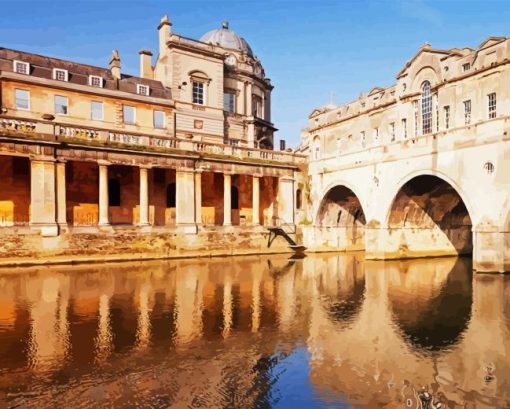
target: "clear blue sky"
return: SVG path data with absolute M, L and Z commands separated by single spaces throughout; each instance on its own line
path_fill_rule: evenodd
M 95 0 L 10 1 L 0 0 L 0 45 L 95 65 L 107 66 L 112 49 L 119 49 L 123 72 L 139 75 L 138 50 L 142 48 L 157 50 L 157 25 L 162 15 L 168 14 L 175 32 L 197 39 L 208 30 L 219 27 L 224 18 L 230 21 L 230 28 L 245 37 L 261 60 L 274 85 L 272 109 L 275 125 L 280 129 L 276 138 L 283 138 L 293 145 L 298 143 L 300 129 L 307 125 L 307 117 L 313 108 L 328 103 L 332 91 L 336 103 L 347 102 L 376 85 L 385 86 L 393 83 L 397 72 L 425 41 L 437 48 L 476 47 L 488 36 L 510 36 L 510 1 L 444 1 L 436 2 L 425 0 L 349 1 L 317 0 L 313 1 L 289 0 L 258 1 L 254 0 L 220 1 L 167 0 L 163 1 Z

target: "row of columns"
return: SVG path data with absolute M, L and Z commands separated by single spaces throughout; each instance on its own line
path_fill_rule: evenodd
M 65 162 L 56 162 L 48 160 L 31 160 L 31 225 L 40 229 L 43 235 L 48 236 L 58 235 L 58 226 L 62 227 L 67 226 L 66 215 L 66 197 Z M 186 233 L 196 233 L 197 226 L 201 224 L 201 205 L 202 201 L 201 178 L 201 170 L 181 168 L 176 170 L 176 223 L 179 229 Z M 286 223 L 294 224 L 294 178 L 280 178 L 278 201 L 279 205 L 278 214 Z M 103 227 L 110 226 L 109 213 L 108 170 L 109 163 L 99 161 L 99 204 L 98 225 Z M 139 204 L 139 226 L 149 226 L 149 196 L 148 167 L 140 167 Z M 224 226 L 232 226 L 231 208 L 232 204 L 231 190 L 232 186 L 232 174 L 224 173 Z M 253 226 L 260 226 L 260 176 L 253 176 L 252 208 Z

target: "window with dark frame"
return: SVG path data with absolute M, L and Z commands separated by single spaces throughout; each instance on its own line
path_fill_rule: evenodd
M 464 109 L 464 121 L 465 125 L 467 125 L 471 123 L 471 100 L 465 100 L 467 101 L 463 101 Z
M 448 106 L 444 106 L 443 111 L 444 109 L 444 123 L 445 129 L 449 129 L 450 125 L 450 106 L 446 105 Z
M 203 82 L 193 81 L 192 86 L 192 102 L 195 104 L 204 105 L 204 84 Z
M 429 81 L 425 81 L 422 85 L 421 105 L 422 115 L 422 132 L 424 135 L 432 132 L 432 102 L 431 85 Z
M 491 93 L 489 94 L 488 95 L 488 115 L 489 119 L 497 118 L 496 117 L 496 93 Z

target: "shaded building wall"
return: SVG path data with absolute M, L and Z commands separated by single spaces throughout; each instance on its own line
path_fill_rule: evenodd
M 139 206 L 139 167 L 119 166 L 109 166 L 108 176 L 109 180 L 117 180 L 120 184 L 120 206 L 113 206 L 110 202 L 109 211 L 109 215 L 111 224 L 133 224 L 135 220 L 136 207 Z
M 260 216 L 261 224 L 266 225 L 272 225 L 277 221 L 274 219 L 278 217 L 278 208 L 277 204 L 278 192 L 278 179 L 273 177 L 268 176 L 260 177 Z
M 202 197 L 202 223 L 205 225 L 223 225 L 224 198 L 224 186 L 223 175 L 219 173 L 203 172 L 201 177 Z
M 27 224 L 29 221 L 29 211 L 31 198 L 30 193 L 30 163 L 27 158 L 4 156 L 0 156 L 0 226 L 10 226 L 18 224 Z
M 149 223 L 160 226 L 175 224 L 175 207 L 167 207 L 167 190 L 171 184 L 176 184 L 176 172 L 172 169 L 166 169 L 154 168 L 150 170 L 149 179 Z
M 69 225 L 80 226 L 92 226 L 97 225 L 98 221 L 99 177 L 99 172 L 97 163 L 72 161 L 66 163 L 66 199 L 67 203 L 66 207 L 67 221 Z

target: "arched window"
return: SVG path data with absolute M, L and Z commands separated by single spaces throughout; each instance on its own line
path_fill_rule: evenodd
M 297 189 L 296 194 L 296 209 L 301 209 L 302 205 L 302 193 L 301 189 Z
M 317 135 L 313 140 L 313 149 L 312 153 L 313 157 L 314 160 L 318 160 L 320 157 L 320 139 Z
M 171 183 L 167 185 L 167 194 L 166 207 L 169 208 L 175 208 L 176 206 L 176 185 L 175 183 Z
M 121 204 L 121 194 L 120 183 L 118 180 L 114 179 L 109 179 L 108 182 L 108 188 L 109 206 L 120 206 Z
M 422 130 L 423 134 L 427 134 L 432 132 L 432 102 L 431 85 L 429 81 L 425 81 L 422 85 L 421 107 L 422 111 Z
M 237 187 L 233 186 L 231 188 L 231 208 L 234 209 L 239 209 L 239 192 Z

